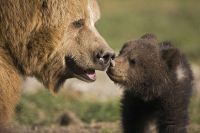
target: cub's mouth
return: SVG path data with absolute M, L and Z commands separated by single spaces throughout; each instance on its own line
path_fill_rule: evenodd
M 113 69 L 109 68 L 106 73 L 107 73 L 108 77 L 114 82 L 116 83 L 120 83 L 122 81 L 122 77 L 121 76 L 117 76 L 113 71 Z
M 86 69 L 77 64 L 75 60 L 71 57 L 65 57 L 65 62 L 68 68 L 68 70 L 69 68 L 73 76 L 74 77 L 86 82 L 92 82 L 96 81 L 96 73 L 94 68 L 90 68 Z

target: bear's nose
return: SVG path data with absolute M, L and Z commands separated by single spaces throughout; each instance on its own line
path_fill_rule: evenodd
M 104 69 L 109 66 L 111 61 L 114 60 L 115 57 L 115 53 L 111 50 L 107 50 L 105 51 L 99 51 L 96 55 L 96 60 Z

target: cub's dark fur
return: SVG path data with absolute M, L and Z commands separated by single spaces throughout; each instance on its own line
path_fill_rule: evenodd
M 191 70 L 187 60 L 183 54 L 169 42 L 158 43 L 156 37 L 152 34 L 146 34 L 137 40 L 128 42 L 124 45 L 120 52 L 119 56 L 115 59 L 116 65 L 109 68 L 107 72 L 110 78 L 115 82 L 121 85 L 124 89 L 124 93 L 123 97 L 121 101 L 122 107 L 122 121 L 123 129 L 124 133 L 142 133 L 147 132 L 148 122 L 155 121 L 158 133 L 187 133 L 188 117 L 188 105 L 190 100 L 192 88 L 192 82 L 193 78 Z

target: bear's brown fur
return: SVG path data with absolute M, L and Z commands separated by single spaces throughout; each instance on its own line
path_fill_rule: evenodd
M 110 63 L 111 58 L 114 56 L 113 52 L 104 40 L 96 30 L 94 24 L 100 17 L 100 12 L 96 0 L 0 0 L 0 83 L 0 124 L 6 123 L 8 122 L 20 95 L 21 81 L 23 76 L 34 76 L 46 86 L 49 90 L 53 92 L 57 91 L 66 79 L 75 77 L 85 81 L 90 82 L 95 80 L 95 70 L 105 70 Z
M 117 83 L 123 86 L 124 90 L 124 94 L 121 102 L 122 104 L 122 122 L 123 128 L 125 133 L 143 133 L 147 131 L 147 126 L 149 122 L 156 121 L 157 129 L 159 133 L 186 133 L 186 129 L 188 122 L 188 108 L 189 100 L 191 95 L 192 87 L 192 73 L 189 65 L 184 55 L 176 48 L 169 42 L 163 42 L 158 45 L 158 42 L 156 38 L 153 34 L 145 34 L 143 37 L 137 40 L 126 43 L 121 50 L 119 56 L 115 58 L 116 67 L 109 67 L 108 74 L 111 79 Z

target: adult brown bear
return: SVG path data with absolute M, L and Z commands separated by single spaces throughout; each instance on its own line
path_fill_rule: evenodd
M 100 13 L 96 0 L 0 0 L 0 83 L 0 124 L 5 124 L 9 121 L 16 104 L 20 96 L 20 92 L 22 77 L 29 76 L 34 76 L 46 86 L 51 91 L 55 93 L 66 79 L 75 77 L 82 80 L 89 82 L 95 81 L 96 77 L 95 74 L 95 70 L 105 70 L 109 65 L 114 53 L 97 31 L 94 25 L 96 21 L 100 18 Z

